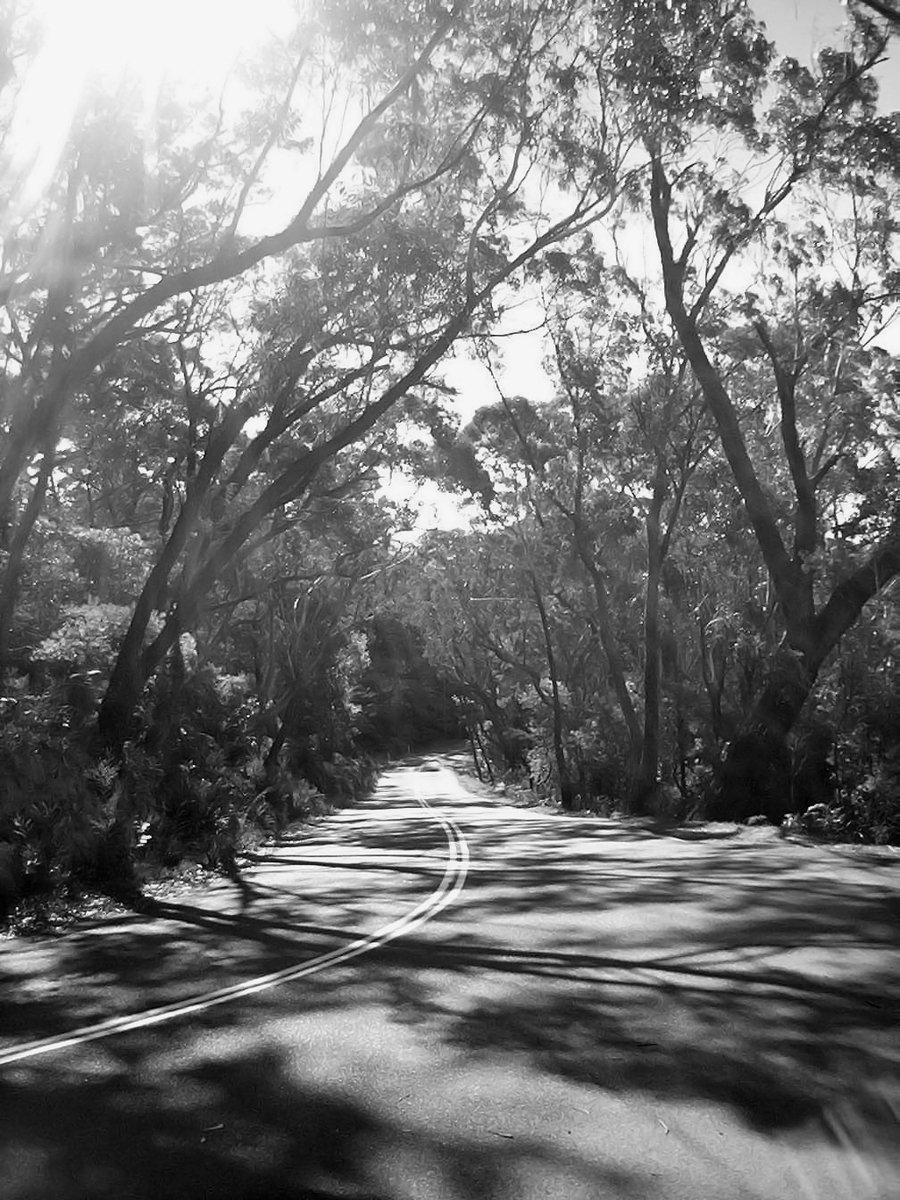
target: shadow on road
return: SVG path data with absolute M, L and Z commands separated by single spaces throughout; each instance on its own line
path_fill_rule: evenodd
M 896 1034 L 900 997 L 900 894 L 888 870 L 848 865 L 777 842 L 689 841 L 645 831 L 628 845 L 611 823 L 492 817 L 487 805 L 454 802 L 449 808 L 468 833 L 473 865 L 462 898 L 438 921 L 341 968 L 208 1014 L 209 1028 L 251 1029 L 264 1018 L 376 1010 L 478 1065 L 507 1065 L 619 1096 L 631 1095 L 720 1106 L 762 1136 L 821 1137 L 886 1153 L 898 1142 L 900 1110 Z M 151 1031 L 105 1042 L 119 1068 L 93 1075 L 26 1063 L 0 1076 L 1 1133 L 32 1148 L 53 1190 L 0 1192 L 22 1200 L 122 1197 L 393 1197 L 392 1169 L 432 1173 L 448 1195 L 472 1200 L 514 1195 L 518 1172 L 547 1169 L 579 1176 L 585 1195 L 645 1195 L 634 1179 L 593 1177 L 583 1161 L 549 1162 L 547 1142 L 458 1139 L 440 1143 L 414 1126 L 366 1112 L 347 1095 L 312 1091 L 290 1075 L 283 1052 L 213 1056 L 173 1074 L 154 1062 L 158 1036 Z M 445 843 L 433 820 L 375 821 L 363 812 L 342 822 L 339 840 L 348 857 L 328 864 L 307 856 L 334 835 L 324 830 L 288 843 L 270 862 L 327 880 L 327 895 L 316 897 L 261 889 L 256 911 L 231 915 L 182 903 L 155 903 L 134 920 L 163 919 L 129 941 L 127 922 L 109 942 L 71 937 L 58 955 L 98 988 L 111 983 L 143 992 L 151 1003 L 163 978 L 169 995 L 185 993 L 206 963 L 212 987 L 220 974 L 243 979 L 301 961 L 358 935 L 368 889 L 386 885 L 399 905 L 415 905 L 434 885 Z M 73 1025 L 73 997 L 47 992 L 17 995 L 9 979 L 3 1029 L 53 1032 Z M 395 795 L 370 810 L 389 817 Z
M 120 1045 L 117 1065 L 93 1076 L 32 1068 L 20 1072 L 21 1080 L 0 1079 L 0 1107 L 5 1135 L 28 1148 L 17 1161 L 0 1156 L 0 1190 L 10 1200 L 79 1200 L 115 1197 L 119 1200 L 328 1200 L 339 1197 L 379 1200 L 395 1197 L 400 1179 L 429 1179 L 437 1185 L 433 1195 L 481 1198 L 512 1194 L 508 1186 L 543 1169 L 571 1179 L 584 1195 L 633 1195 L 632 1180 L 617 1170 L 596 1168 L 530 1139 L 438 1138 L 409 1124 L 375 1117 L 338 1092 L 320 1092 L 298 1085 L 285 1068 L 281 1054 L 269 1051 L 229 1057 L 216 1054 L 183 1070 L 153 1069 L 153 1045 L 130 1034 Z

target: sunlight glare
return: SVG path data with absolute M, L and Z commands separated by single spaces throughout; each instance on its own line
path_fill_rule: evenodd
M 81 96 L 91 80 L 113 85 L 128 79 L 138 82 L 149 117 L 163 88 L 169 84 L 185 84 L 209 93 L 222 87 L 240 55 L 273 35 L 286 34 L 292 7 L 290 0 L 159 0 L 36 0 L 33 8 L 44 34 L 40 48 L 21 84 L 16 104 L 12 141 L 14 151 L 11 165 L 15 215 L 22 220 L 52 177 Z
M 212 85 L 220 82 L 243 49 L 282 29 L 289 7 L 284 0 L 255 0 L 251 5 L 244 0 L 152 0 L 45 0 L 39 5 L 48 33 L 48 51 L 60 65 L 73 64 L 68 70 L 88 74 L 130 74 L 153 84 L 165 77 L 181 77 Z

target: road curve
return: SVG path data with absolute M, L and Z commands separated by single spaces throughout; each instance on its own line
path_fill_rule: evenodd
M 261 993 L 280 985 L 298 980 L 350 961 L 418 928 L 452 902 L 464 886 L 469 862 L 469 853 L 466 839 L 455 822 L 434 809 L 417 790 L 413 789 L 416 802 L 430 814 L 446 835 L 448 853 L 444 872 L 434 890 L 403 915 L 367 934 L 357 937 L 348 944 L 321 953 L 308 960 L 254 977 L 241 982 L 203 991 L 191 997 L 139 1011 L 111 1016 L 73 1029 L 66 1033 L 31 1039 L 0 1049 L 0 1068 L 41 1055 L 53 1053 L 130 1031 L 152 1027 L 198 1014 L 232 1001 Z
M 99 923 L 54 940 L 6 943 L 0 958 L 0 1194 L 4 1200 L 239 1200 L 337 1200 L 706 1200 L 895 1200 L 900 1193 L 900 1092 L 896 1030 L 900 999 L 900 889 L 896 868 L 825 849 L 789 845 L 758 833 L 687 829 L 664 836 L 610 821 L 564 817 L 514 808 L 454 774 L 452 759 L 402 763 L 384 774 L 372 799 L 274 847 L 248 874 L 257 897 L 248 909 L 226 884 L 155 906 L 155 911 Z M 112 1012 L 134 1014 L 127 1025 L 105 1026 Z

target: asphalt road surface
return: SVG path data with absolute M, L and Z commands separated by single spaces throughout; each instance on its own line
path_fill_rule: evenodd
M 45 940 L 7 941 L 0 950 L 0 1196 L 5 1200 L 290 1200 L 345 1197 L 394 1200 L 898 1200 L 900 1189 L 900 885 L 892 862 L 716 828 L 663 835 L 602 820 L 559 817 L 516 808 L 461 781 L 445 759 L 407 762 L 386 772 L 371 800 L 289 838 L 247 871 L 254 898 L 223 885 Z

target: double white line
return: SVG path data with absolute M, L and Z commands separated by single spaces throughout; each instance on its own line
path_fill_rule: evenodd
M 434 809 L 418 794 L 417 801 L 443 828 L 448 840 L 448 855 L 443 875 L 436 889 L 405 915 L 344 947 L 323 953 L 303 963 L 181 1001 L 159 1006 L 140 1013 L 111 1018 L 75 1029 L 65 1034 L 37 1039 L 0 1051 L 0 1067 L 122 1033 L 161 1024 L 210 1009 L 320 972 L 358 957 L 422 925 L 451 903 L 462 890 L 468 870 L 469 852 L 465 837 L 455 822 Z

